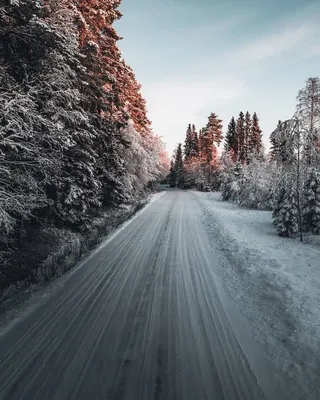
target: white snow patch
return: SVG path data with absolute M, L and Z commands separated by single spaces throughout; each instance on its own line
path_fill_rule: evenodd
M 222 268 L 219 272 L 229 293 L 239 306 L 240 310 L 256 328 L 256 336 L 263 344 L 270 357 L 277 359 L 278 366 L 284 370 L 296 383 L 296 387 L 292 388 L 292 398 L 303 399 L 303 382 L 299 383 L 300 376 L 307 376 L 315 397 L 308 398 L 320 399 L 320 383 L 318 373 L 320 365 L 320 247 L 308 238 L 306 242 L 314 244 L 301 243 L 298 239 L 290 239 L 279 237 L 273 224 L 271 212 L 245 209 L 231 203 L 221 201 L 220 192 L 210 193 L 194 192 L 203 209 L 203 221 L 212 236 L 213 245 L 217 247 L 217 254 L 221 253 L 224 259 Z

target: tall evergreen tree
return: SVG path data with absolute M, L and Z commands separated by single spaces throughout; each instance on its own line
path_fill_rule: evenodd
M 196 130 L 195 125 L 192 125 L 192 139 L 191 152 L 191 156 L 193 157 L 197 157 L 199 154 L 199 141 L 198 134 Z
M 282 193 L 281 203 L 276 206 L 277 211 L 275 215 L 275 219 L 274 224 L 276 225 L 279 235 L 287 237 L 293 237 L 299 233 L 299 211 L 296 188 L 292 186 L 289 188 Z
M 252 128 L 250 142 L 250 150 L 256 155 L 260 155 L 262 151 L 262 130 L 260 129 L 259 120 L 257 115 L 255 111 L 252 118 Z
M 249 161 L 252 157 L 254 153 L 253 149 L 252 148 L 252 122 L 250 113 L 247 111 L 245 115 L 244 132 L 244 142 L 243 157 L 246 163 L 250 162 Z
M 320 173 L 314 169 L 310 173 L 308 178 L 304 186 L 302 194 L 302 207 L 303 225 L 305 231 L 310 231 L 316 234 L 320 234 Z
M 204 129 L 206 140 L 210 141 L 209 142 L 209 143 L 216 144 L 219 146 L 223 139 L 222 128 L 222 120 L 218 118 L 218 117 L 215 113 L 211 113 L 209 117 L 208 116 L 208 121 L 206 126 Z
M 236 125 L 236 154 L 237 160 L 243 163 L 245 155 L 244 146 L 245 148 L 245 117 L 242 111 L 241 111 L 237 120 Z
M 169 184 L 172 188 L 176 186 L 176 180 L 177 176 L 175 167 L 175 163 L 173 159 L 171 161 L 169 174 L 168 177 Z
M 193 141 L 193 134 L 191 126 L 191 124 L 189 124 L 186 133 L 186 135 L 184 147 L 184 153 L 185 159 L 188 159 L 190 156 L 192 151 Z
M 185 178 L 184 173 L 183 156 L 182 151 L 182 147 L 181 143 L 179 143 L 176 151 L 174 169 L 175 167 L 176 179 L 176 186 L 182 188 L 184 187 Z
M 237 147 L 236 126 L 236 122 L 234 117 L 232 117 L 228 125 L 228 129 L 226 134 L 225 143 L 225 151 L 229 153 L 230 151 L 233 162 L 234 161 L 236 161 L 237 157 Z
M 223 138 L 222 133 L 222 122 L 215 113 L 211 113 L 208 118 L 208 122 L 206 126 L 203 130 L 202 137 L 202 141 L 203 147 L 202 149 L 203 155 L 208 165 L 211 165 L 214 159 L 213 155 L 216 151 L 215 144 L 216 142 L 219 146 Z

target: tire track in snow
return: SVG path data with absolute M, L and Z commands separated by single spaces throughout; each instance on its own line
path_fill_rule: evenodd
M 153 203 L 130 224 L 84 263 L 80 269 L 70 276 L 67 282 L 33 312 L 10 329 L 0 340 L 0 399 L 69 400 L 105 399 L 170 400 L 192 400 L 209 399 L 222 400 L 265 399 L 261 391 L 231 328 L 217 292 L 214 271 L 216 261 L 199 217 L 200 207 L 191 193 L 179 191 L 170 191 Z

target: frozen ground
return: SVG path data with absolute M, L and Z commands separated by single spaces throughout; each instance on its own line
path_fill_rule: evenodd
M 281 375 L 284 372 L 288 379 L 292 380 L 289 391 L 291 399 L 320 399 L 320 247 L 285 238 L 279 237 L 272 223 L 271 213 L 266 211 L 249 210 L 241 208 L 234 204 L 220 201 L 220 193 L 204 193 L 192 192 L 201 205 L 203 222 L 210 233 L 213 245 L 219 247 L 222 252 L 217 252 L 221 258 L 219 274 L 229 295 L 234 299 L 243 314 L 247 317 L 254 332 L 255 338 L 259 341 Z M 243 346 L 251 346 L 243 336 Z
M 21 316 L 3 330 L 0 336 L 0 399 L 78 400 L 92 398 L 96 400 L 193 400 L 200 399 L 233 400 L 319 400 L 318 307 L 319 290 L 317 272 L 320 249 L 277 237 L 271 224 L 270 213 L 244 210 L 218 200 L 219 195 L 170 190 L 156 196 L 148 206 L 114 233 L 72 271 L 52 284 Z

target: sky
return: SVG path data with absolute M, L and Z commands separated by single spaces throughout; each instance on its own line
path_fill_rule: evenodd
M 133 69 L 142 87 L 142 93 L 147 102 L 148 115 L 152 122 L 154 132 L 163 137 L 169 153 L 172 153 L 178 142 L 184 142 L 187 125 L 193 122 L 198 130 L 205 126 L 210 113 L 215 112 L 223 121 L 225 134 L 231 116 L 237 117 L 240 111 L 258 112 L 265 145 L 269 148 L 269 135 L 275 128 L 279 119 L 286 120 L 294 114 L 297 93 L 304 85 L 307 78 L 320 75 L 320 0 L 133 0 L 123 0 L 120 9 L 123 16 L 116 26 L 117 33 L 124 38 L 119 43 L 124 58 Z

